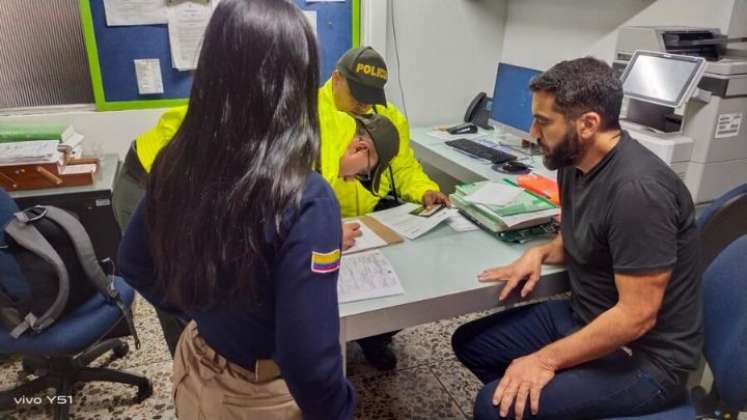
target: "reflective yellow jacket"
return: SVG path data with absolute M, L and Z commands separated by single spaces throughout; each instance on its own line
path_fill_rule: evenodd
M 389 170 L 382 174 L 378 197 L 363 186 L 357 179 L 346 181 L 339 176 L 340 161 L 355 132 L 356 125 L 354 119 L 346 113 L 338 111 L 335 105 L 331 80 L 328 80 L 319 90 L 319 108 L 321 139 L 321 174 L 332 186 L 338 199 L 343 217 L 357 216 L 371 212 L 382 197 L 392 189 Z M 410 202 L 421 203 L 424 193 L 429 190 L 439 191 L 439 187 L 427 176 L 418 162 L 410 145 L 409 126 L 403 114 L 390 102 L 386 107 L 376 105 L 376 112 L 390 119 L 397 129 L 400 137 L 399 152 L 391 162 L 394 185 L 399 198 Z
M 145 171 L 149 173 L 156 158 L 161 149 L 166 146 L 176 133 L 182 122 L 187 111 L 187 105 L 168 109 L 160 118 L 156 126 L 138 136 L 135 141 L 136 145 L 137 156 Z
M 391 180 L 388 170 L 382 176 L 377 198 L 357 180 L 345 181 L 339 175 L 340 160 L 353 137 L 356 127 L 355 120 L 346 113 L 338 111 L 334 103 L 331 80 L 319 89 L 319 111 L 321 138 L 321 174 L 332 186 L 340 203 L 342 217 L 362 215 L 371 212 L 381 198 L 391 190 Z M 399 198 L 411 202 L 420 203 L 425 192 L 429 190 L 439 191 L 439 187 L 427 176 L 415 158 L 414 153 L 409 143 L 409 126 L 405 118 L 393 104 L 389 103 L 387 107 L 376 106 L 376 111 L 391 120 L 398 130 L 400 139 L 399 153 L 390 161 L 396 190 Z M 136 142 L 137 155 L 146 172 L 150 171 L 158 153 L 174 136 L 185 116 L 187 109 L 187 105 L 168 109 L 161 117 L 156 126 L 137 137 Z

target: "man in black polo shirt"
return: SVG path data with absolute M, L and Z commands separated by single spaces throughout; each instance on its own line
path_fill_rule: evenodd
M 532 134 L 543 148 L 545 166 L 557 170 L 562 206 L 561 233 L 550 243 L 532 248 L 511 265 L 485 270 L 478 280 L 504 282 L 500 300 L 521 284 L 521 296 L 527 296 L 539 280 L 542 264 L 566 264 L 573 294 L 569 301 L 551 301 L 500 313 L 463 325 L 451 339 L 458 358 L 486 384 L 475 401 L 475 418 L 551 418 L 574 419 L 643 414 L 662 410 L 683 398 L 687 373 L 696 367 L 702 344 L 702 317 L 698 236 L 694 220 L 694 206 L 685 185 L 665 163 L 620 129 L 618 118 L 623 95 L 620 82 L 608 64 L 589 57 L 559 63 L 531 81 L 533 121 Z

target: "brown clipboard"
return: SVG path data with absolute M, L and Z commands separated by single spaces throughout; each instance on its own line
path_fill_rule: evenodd
M 404 240 L 401 236 L 391 229 L 372 217 L 368 216 L 362 216 L 357 219 L 369 228 L 375 233 L 389 245 L 400 243 L 404 241 Z

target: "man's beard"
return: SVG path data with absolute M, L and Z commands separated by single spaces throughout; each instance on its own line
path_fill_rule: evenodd
M 577 133 L 574 127 L 569 129 L 563 139 L 553 150 L 549 150 L 540 140 L 539 143 L 543 152 L 543 162 L 546 168 L 550 170 L 554 170 L 573 165 L 576 163 L 583 150 L 582 144 L 581 144 Z

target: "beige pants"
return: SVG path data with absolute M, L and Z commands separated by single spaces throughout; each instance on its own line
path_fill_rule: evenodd
M 301 411 L 293 399 L 284 380 L 278 376 L 277 366 L 273 362 L 265 360 L 258 363 L 254 372 L 248 370 L 228 361 L 209 347 L 198 334 L 196 325 L 193 320 L 187 326 L 179 339 L 174 360 L 173 379 L 173 395 L 177 416 L 180 420 L 261 420 L 302 419 Z

